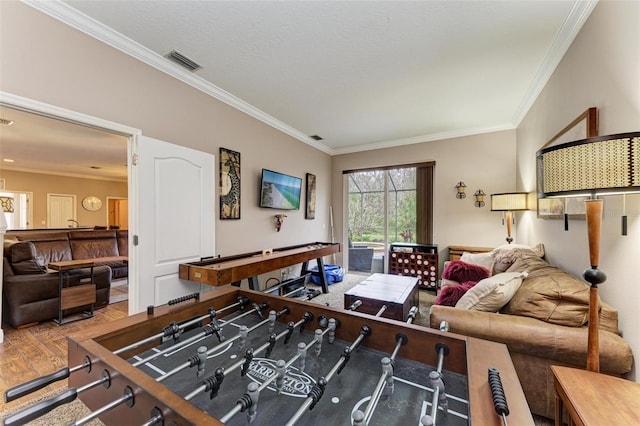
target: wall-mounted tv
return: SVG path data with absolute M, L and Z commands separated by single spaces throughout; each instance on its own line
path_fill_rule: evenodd
M 284 174 L 265 169 L 262 172 L 259 206 L 265 208 L 269 208 L 285 210 L 298 210 L 300 206 L 302 179 Z

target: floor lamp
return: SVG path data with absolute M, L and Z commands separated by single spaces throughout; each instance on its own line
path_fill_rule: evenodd
M 635 132 L 591 138 L 557 145 L 542 149 L 537 154 L 537 169 L 538 197 L 592 196 L 586 203 L 586 212 L 590 261 L 591 267 L 584 270 L 583 277 L 590 284 L 587 356 L 587 370 L 599 372 L 598 317 L 598 285 L 606 281 L 606 275 L 598 269 L 601 228 L 603 213 L 603 200 L 596 197 L 600 195 L 614 195 L 640 192 L 640 132 Z
M 527 203 L 528 193 L 524 192 L 516 192 L 512 193 L 507 193 L 491 194 L 491 211 L 500 211 L 504 212 L 504 219 L 507 230 L 507 236 L 506 240 L 510 245 L 513 240 L 512 235 L 513 212 L 518 211 L 527 210 L 528 208 Z

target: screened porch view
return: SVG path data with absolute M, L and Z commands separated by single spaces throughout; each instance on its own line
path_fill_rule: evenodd
M 382 170 L 371 170 L 348 173 L 348 202 L 349 272 L 384 272 L 386 255 L 390 244 L 398 242 L 412 243 L 416 241 L 416 218 L 417 214 L 416 203 L 416 167 Z

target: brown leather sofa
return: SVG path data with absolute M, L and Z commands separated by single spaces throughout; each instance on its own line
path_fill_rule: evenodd
M 109 302 L 111 280 L 128 276 L 128 230 L 65 230 L 63 231 L 18 231 L 5 233 L 5 246 L 3 262 L 3 320 L 15 327 L 52 319 L 58 316 L 58 273 L 47 270 L 46 266 L 51 262 L 71 260 L 94 259 L 94 277 L 97 288 L 95 308 L 105 307 Z M 88 268 L 70 272 L 66 284 L 73 286 L 86 281 L 90 272 Z
M 442 321 L 447 321 L 450 332 L 506 344 L 509 350 L 519 379 L 532 412 L 548 418 L 554 419 L 554 401 L 555 393 L 550 365 L 558 365 L 584 369 L 586 365 L 587 347 L 588 286 L 566 272 L 549 264 L 541 258 L 534 256 L 526 256 L 515 262 L 509 270 L 529 272 L 514 296 L 499 312 L 483 312 L 436 305 L 431 307 L 429 320 L 431 328 L 439 328 Z M 600 372 L 616 376 L 622 376 L 631 371 L 633 360 L 631 348 L 618 333 L 617 311 L 601 301 L 599 326 Z
M 53 319 L 58 317 L 60 301 L 59 294 L 59 276 L 57 272 L 51 272 L 37 260 L 37 254 L 34 243 L 25 241 L 7 240 L 4 243 L 3 272 L 3 322 L 17 328 Z M 111 282 L 111 268 L 107 266 L 95 266 L 94 271 L 94 277 L 93 281 L 96 285 L 96 302 L 93 308 L 99 308 L 108 305 L 109 301 Z M 63 276 L 63 286 L 73 286 L 89 282 L 91 277 L 90 267 L 71 271 Z M 86 306 L 64 312 L 66 314 L 86 310 Z
M 5 234 L 5 240 L 12 240 L 33 242 L 38 260 L 44 266 L 51 262 L 71 260 L 93 259 L 96 266 L 109 266 L 112 271 L 112 279 L 128 277 L 128 230 L 71 230 L 69 231 L 45 231 L 41 232 L 23 231 L 9 232 Z

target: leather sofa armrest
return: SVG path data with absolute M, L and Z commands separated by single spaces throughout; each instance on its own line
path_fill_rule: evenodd
M 533 318 L 513 315 L 465 310 L 447 306 L 433 305 L 430 311 L 430 327 L 437 329 L 442 321 L 447 321 L 451 332 L 506 344 L 510 351 L 546 358 L 572 365 L 586 365 L 587 339 L 587 327 L 570 327 L 552 324 Z M 633 358 L 630 346 L 618 334 L 600 330 L 599 338 L 601 371 L 620 375 L 628 373 L 631 369 Z

